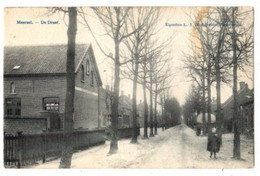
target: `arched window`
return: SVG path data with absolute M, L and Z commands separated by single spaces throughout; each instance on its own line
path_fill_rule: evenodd
M 84 66 L 82 64 L 81 69 L 81 81 L 85 81 L 85 75 L 84 70 Z
M 86 61 L 86 74 L 89 75 L 90 69 L 90 63 L 88 58 Z
M 91 74 L 91 86 L 94 86 L 94 73 L 92 69 Z
M 15 84 L 16 83 L 12 82 L 10 84 L 10 93 L 15 93 Z

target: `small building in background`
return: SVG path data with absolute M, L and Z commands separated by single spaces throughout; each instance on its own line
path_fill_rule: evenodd
M 144 126 L 144 116 L 145 106 L 143 101 L 141 99 L 138 105 L 137 103 L 137 115 L 138 113 L 137 121 L 139 125 L 139 126 L 143 128 Z M 149 114 L 149 111 L 148 112 Z M 149 119 L 149 116 L 148 117 Z
M 129 94 L 128 96 L 124 95 L 124 91 L 121 91 L 121 93 L 119 97 L 118 114 L 118 128 L 128 128 L 132 127 L 132 100 Z M 103 122 L 103 126 L 106 127 L 110 127 L 111 125 L 112 111 L 113 95 L 112 90 L 110 90 L 109 86 L 106 86 L 106 89 L 101 88 L 100 91 L 100 108 L 101 106 L 100 113 Z
M 241 132 L 250 136 L 253 136 L 254 134 L 254 89 L 252 89 L 245 97 L 245 98 L 240 105 L 241 121 Z
M 241 132 L 245 131 L 245 128 L 253 128 L 254 118 L 254 112 L 253 114 L 254 108 L 254 91 L 249 89 L 247 84 L 244 82 L 240 82 L 240 87 L 238 91 L 238 106 L 239 118 L 240 130 Z M 232 132 L 233 130 L 233 117 L 234 105 L 233 107 L 234 100 L 233 95 L 230 97 L 222 104 L 223 114 L 224 123 L 223 124 L 224 130 L 228 132 Z
M 124 91 L 121 91 L 121 95 L 119 97 L 119 105 L 118 109 L 119 115 L 118 124 L 119 128 L 127 128 L 132 127 L 132 118 L 133 114 L 132 109 L 132 100 L 130 94 L 127 95 L 129 96 L 124 95 Z

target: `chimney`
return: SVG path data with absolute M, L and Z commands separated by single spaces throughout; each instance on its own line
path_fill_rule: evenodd
M 212 97 L 212 103 L 213 105 L 216 101 L 215 97 Z
M 140 104 L 142 104 L 142 100 L 140 100 Z
M 247 84 L 243 81 L 243 82 L 238 83 L 240 84 L 240 90 L 244 88 Z

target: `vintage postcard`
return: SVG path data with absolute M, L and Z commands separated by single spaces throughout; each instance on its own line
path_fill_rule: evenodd
M 254 126 L 254 8 L 241 6 L 183 7 L 78 7 L 4 7 L 3 82 L 3 131 L 4 167 L 8 169 L 15 168 L 44 169 L 66 168 L 81 169 L 232 169 L 255 168 Z

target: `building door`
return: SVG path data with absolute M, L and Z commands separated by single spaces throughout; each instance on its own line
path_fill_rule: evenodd
M 54 112 L 50 112 L 50 130 L 57 130 L 61 129 L 61 119 L 59 113 L 56 111 L 52 111 Z
M 21 98 L 6 98 L 5 101 L 5 115 L 6 117 L 15 118 L 20 118 L 21 116 Z

